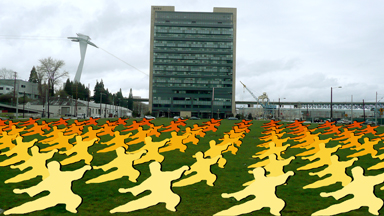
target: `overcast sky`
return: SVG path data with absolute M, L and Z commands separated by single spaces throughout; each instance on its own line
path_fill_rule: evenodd
M 107 51 L 149 75 L 150 13 L 151 5 L 164 5 L 175 6 L 176 11 L 195 11 L 212 12 L 214 7 L 237 7 L 237 39 L 236 100 L 254 100 L 247 91 L 243 92 L 242 81 L 258 96 L 266 91 L 271 101 L 278 101 L 278 97 L 287 99 L 282 101 L 330 101 L 330 93 L 331 87 L 343 86 L 333 91 L 333 101 L 350 102 L 353 94 L 353 101 L 375 101 L 376 91 L 379 100 L 384 97 L 383 73 L 384 69 L 384 1 L 359 1 L 355 0 L 325 1 L 304 1 L 212 0 L 177 1 L 165 0 L 160 1 L 152 0 L 131 1 L 119 0 L 67 1 L 14 0 L 0 2 L 0 67 L 18 72 L 22 79 L 27 80 L 33 66 L 39 65 L 39 59 L 50 57 L 65 61 L 64 69 L 69 72 L 71 81 L 73 80 L 80 60 L 80 51 L 78 43 L 72 42 L 65 37 L 75 37 L 77 32 L 90 36 L 91 41 L 103 49 L 88 46 L 81 80 L 86 85 L 90 84 L 92 92 L 97 81 L 103 80 L 105 86 L 111 92 L 117 92 L 120 88 L 126 98 L 131 87 L 134 95 L 148 98 L 149 77 L 103 51 Z

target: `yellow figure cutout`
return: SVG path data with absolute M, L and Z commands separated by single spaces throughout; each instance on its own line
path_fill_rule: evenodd
M 284 170 L 284 166 L 285 166 L 291 163 L 291 161 L 295 159 L 295 157 L 293 156 L 289 157 L 291 158 L 281 160 L 277 160 L 276 154 L 273 154 L 269 155 L 268 163 L 264 165 L 264 169 L 270 173 L 265 176 L 270 177 L 274 177 L 279 176 L 285 174 Z M 242 186 L 247 186 L 253 183 L 255 181 L 253 180 L 243 184 Z M 259 166 L 253 166 L 251 165 L 247 167 L 250 168 L 257 167 Z M 253 171 L 249 171 L 249 173 L 253 174 Z M 262 162 L 257 162 L 260 163 Z
M 59 132 L 65 133 L 64 132 L 66 128 L 62 129 L 58 129 L 57 126 L 53 126 L 52 129 L 52 131 L 48 133 L 41 135 L 46 138 L 43 138 L 45 139 L 38 141 L 41 143 L 46 144 L 50 143 L 59 137 Z
M 184 134 L 179 136 L 178 137 L 177 132 L 171 132 L 171 136 L 170 140 L 165 147 L 159 149 L 159 151 L 160 153 L 168 151 L 173 151 L 171 150 L 179 149 L 181 153 L 182 152 L 186 152 L 184 151 L 188 148 L 187 147 L 184 143 L 184 139 L 188 138 L 189 134 Z
M 225 133 L 224 138 L 218 139 L 223 141 L 222 142 L 217 144 L 218 145 L 227 145 L 229 143 L 231 144 L 223 153 L 230 151 L 231 151 L 232 154 L 236 155 L 236 154 L 238 150 L 238 146 L 239 148 L 242 143 L 242 141 L 238 139 L 240 139 L 240 137 L 234 138 L 230 138 L 228 134 L 226 134 Z
M 228 198 L 233 197 L 239 201 L 253 194 L 256 198 L 239 205 L 230 208 L 214 214 L 214 216 L 225 215 L 232 215 L 230 216 L 245 214 L 255 211 L 259 210 L 265 207 L 270 207 L 270 213 L 274 215 L 281 215 L 280 213 L 285 206 L 285 202 L 281 199 L 276 196 L 276 186 L 284 184 L 288 179 L 289 177 L 294 175 L 294 172 L 290 171 L 282 175 L 275 177 L 266 177 L 264 168 L 259 167 L 253 170 L 253 174 L 256 180 L 253 183 L 242 190 L 231 194 L 223 193 L 221 196 L 224 198 Z
M 377 150 L 374 149 L 374 145 L 378 144 L 379 140 L 374 141 L 370 141 L 368 137 L 363 138 L 364 142 L 362 145 L 355 148 L 351 148 L 352 150 L 356 150 L 359 151 L 360 152 L 357 152 L 351 155 L 348 155 L 347 158 L 350 157 L 357 157 L 369 154 L 371 154 L 372 158 L 376 158 Z M 361 149 L 363 149 L 363 151 L 360 151 Z M 381 159 L 383 158 L 377 157 Z
M 145 152 L 146 154 L 146 150 L 141 151 L 136 153 L 126 153 L 125 149 L 122 147 L 120 147 L 116 149 L 116 151 L 117 157 L 110 162 L 104 165 L 98 166 L 93 166 L 93 169 L 102 169 L 104 172 L 113 168 L 117 168 L 118 169 L 111 172 L 97 177 L 89 180 L 85 183 L 87 184 L 94 183 L 100 183 L 109 181 L 121 178 L 125 176 L 127 176 L 131 182 L 137 182 L 137 178 L 140 176 L 140 172 L 133 167 L 133 161 L 139 159 Z
M 80 135 L 76 136 L 76 143 L 73 147 L 68 150 L 64 151 L 59 151 L 59 154 L 65 154 L 68 156 L 74 153 L 76 153 L 76 154 L 61 161 L 60 162 L 61 165 L 67 165 L 73 163 L 80 162 L 78 161 L 84 160 L 85 164 L 91 164 L 92 159 L 93 161 L 93 157 L 92 155 L 88 153 L 88 148 L 94 144 L 98 138 L 94 138 L 93 140 L 84 141 Z
M 271 141 L 273 138 L 274 137 L 278 139 L 282 137 L 285 133 L 286 135 L 286 132 L 276 133 L 278 132 L 273 131 L 272 132 L 265 136 L 259 137 L 260 140 L 267 141 Z
M 232 143 L 228 143 L 223 145 L 216 145 L 216 141 L 215 140 L 211 140 L 209 143 L 210 147 L 205 153 L 204 151 L 204 156 L 207 157 L 214 158 L 218 156 L 222 156 L 222 154 L 231 144 Z M 217 163 L 220 168 L 224 168 L 224 167 L 226 163 L 226 159 L 222 157 L 220 157 Z
M 99 144 L 108 145 L 109 145 L 109 147 L 102 149 L 96 152 L 98 153 L 102 153 L 106 152 L 113 151 L 120 147 L 125 147 L 123 148 L 128 149 L 128 145 L 125 143 L 125 139 L 129 139 L 132 134 L 133 133 L 130 133 L 123 135 L 120 134 L 120 131 L 115 131 L 114 133 L 114 137 L 110 140 L 106 142 L 102 142 Z
M 45 144 L 52 145 L 43 149 L 40 150 L 43 152 L 45 152 L 50 151 L 56 149 L 60 149 L 64 148 L 67 150 L 71 149 L 74 146 L 69 143 L 69 140 L 76 136 L 76 134 L 65 136 L 61 131 L 57 133 L 57 138 L 49 142 L 45 142 Z
M 335 204 L 325 209 L 316 212 L 312 214 L 312 216 L 323 215 L 334 215 L 347 212 L 358 209 L 363 206 L 368 206 L 368 212 L 374 215 L 379 215 L 379 211 L 383 205 L 383 200 L 375 196 L 374 191 L 374 186 L 380 184 L 384 181 L 384 173 L 374 176 L 364 176 L 364 169 L 359 166 L 352 168 L 351 172 L 352 172 L 353 181 L 341 189 L 337 191 L 328 193 L 324 192 L 320 193 L 320 197 L 328 197 L 333 196 L 337 200 L 338 200 L 352 193 L 353 198 L 338 204 Z
M 244 138 L 245 136 L 245 131 L 239 132 L 235 132 L 234 130 L 230 130 L 230 132 L 226 132 L 223 134 L 228 134 L 230 138 L 238 138 L 236 137 Z
M 3 131 L 9 131 L 8 134 L 9 135 L 13 135 L 24 131 L 25 127 L 17 128 L 16 125 L 13 125 L 9 128 L 11 129 L 5 130 L 3 128 Z
M 8 150 L 10 150 L 16 146 L 16 145 L 11 142 L 16 139 L 19 135 L 18 133 L 11 135 L 10 136 L 7 132 L 3 131 L 2 133 L 2 137 L 0 139 L 0 150 L 8 148 Z
M 335 139 L 335 141 L 347 139 L 351 137 L 351 133 L 352 134 L 356 131 L 354 130 L 350 130 L 347 128 L 343 128 L 344 131 L 342 133 L 338 134 L 336 138 L 333 138 L 334 141 Z M 355 135 L 360 135 L 356 133 Z
M 314 162 L 310 163 L 298 168 L 297 170 L 307 170 L 316 168 L 331 164 L 331 155 L 337 151 L 341 146 L 341 145 L 331 148 L 326 148 L 324 143 L 320 143 L 319 146 L 319 151 L 317 152 L 313 155 L 305 157 L 303 157 L 301 158 L 305 160 L 307 159 L 311 161 L 312 161 L 318 158 L 321 159 Z
M 157 126 L 153 126 L 155 125 L 151 124 L 150 128 L 150 132 L 146 135 L 148 136 L 152 136 L 155 135 L 156 137 L 160 137 L 161 133 L 162 132 L 157 131 L 163 127 L 163 125 Z
M 185 129 L 185 131 L 186 129 L 185 134 L 189 134 L 189 135 L 185 140 L 184 138 L 184 142 L 185 144 L 191 142 L 196 145 L 198 144 L 199 140 L 196 136 L 199 135 L 200 137 L 204 137 L 206 133 L 202 131 L 204 130 L 202 129 L 193 131 L 190 127 L 186 127 Z
M 36 200 L 25 203 L 17 207 L 15 207 L 5 211 L 3 215 L 16 214 L 23 214 L 46 209 L 50 207 L 56 206 L 58 204 L 66 204 L 66 210 L 73 213 L 77 213 L 78 206 L 82 203 L 82 199 L 80 196 L 73 193 L 71 188 L 72 186 L 72 181 L 76 180 L 81 179 L 86 171 L 91 169 L 91 166 L 87 165 L 77 170 L 73 171 L 64 171 L 64 172 L 60 170 L 60 163 L 56 161 L 53 161 L 47 164 L 49 174 L 48 178 L 47 178 L 35 186 L 29 188 L 23 189 L 15 189 L 12 191 L 16 194 L 27 193 L 32 197 L 44 191 L 49 191 L 49 195 L 43 197 Z
M 344 141 L 340 141 L 341 143 L 345 143 L 344 144 L 341 148 L 342 149 L 351 148 L 352 150 L 352 147 L 360 147 L 361 145 L 361 143 L 357 140 L 359 139 L 363 136 L 365 135 L 361 135 L 357 136 L 353 133 L 351 133 L 351 137 Z
M 289 144 L 279 147 L 278 148 L 274 142 L 270 142 L 269 145 L 269 149 L 266 151 L 264 151 L 260 154 L 259 152 L 252 156 L 254 158 L 258 158 L 262 159 L 266 157 L 267 157 L 272 154 L 276 154 L 278 159 L 280 160 L 284 159 L 281 157 L 281 153 L 287 150 L 287 148 L 291 145 Z
M 314 142 L 315 138 L 319 138 L 319 135 L 322 133 L 313 134 L 309 131 L 306 131 L 304 137 L 300 138 L 294 137 L 296 138 L 291 138 L 291 139 L 296 141 L 300 143 L 298 144 L 297 144 L 291 147 L 292 148 L 301 148 L 306 146 Z
M 302 147 L 308 150 L 296 155 L 297 156 L 305 156 L 314 154 L 319 151 L 320 148 L 319 147 L 320 143 L 324 143 L 324 144 L 329 142 L 333 138 L 329 138 L 325 140 L 320 140 L 319 137 L 315 137 L 314 141 L 311 144 L 307 145 L 304 147 Z M 314 149 L 311 149 L 312 148 Z M 310 149 L 312 150 L 309 150 Z
M 33 122 L 33 127 L 29 128 L 31 129 L 25 130 L 23 131 L 27 133 L 24 133 L 20 135 L 24 137 L 36 134 L 42 135 L 46 132 L 43 131 L 43 127 L 46 125 L 38 125 L 38 124 L 36 121 L 34 124 Z
M 283 143 L 287 142 L 290 138 L 288 137 L 284 139 L 282 139 L 277 136 L 272 136 L 274 137 L 271 137 L 270 141 L 256 145 L 259 147 L 263 147 L 268 148 L 271 142 L 275 143 L 275 146 L 278 147 L 282 147 L 283 145 Z
M 84 126 L 79 126 L 75 124 L 72 124 L 68 126 L 64 133 L 65 136 L 66 134 L 66 136 L 75 134 L 77 135 L 81 135 L 83 131 Z
M 145 191 L 150 190 L 151 192 L 150 194 L 141 198 L 137 200 L 134 200 L 110 210 L 110 213 L 123 212 L 130 212 L 138 210 L 147 208 L 151 206 L 157 205 L 159 203 L 165 203 L 166 209 L 174 212 L 176 211 L 176 207 L 180 202 L 181 198 L 171 190 L 172 181 L 179 179 L 185 171 L 189 170 L 189 166 L 184 166 L 176 170 L 172 171 L 161 171 L 161 164 L 158 162 L 152 162 L 149 166 L 151 176 L 139 185 L 128 189 L 120 188 L 118 192 L 123 193 L 131 192 L 135 196 Z
M 18 165 L 11 165 L 10 168 L 15 169 L 17 168 L 21 171 L 25 170 L 25 169 L 29 167 L 33 168 L 23 173 L 9 179 L 4 182 L 7 183 L 14 183 L 21 182 L 27 180 L 29 180 L 38 176 L 42 176 L 43 180 L 47 178 L 49 176 L 49 172 L 46 166 L 46 162 L 47 160 L 52 158 L 53 156 L 57 151 L 57 149 L 47 153 L 40 153 L 39 151 L 39 147 L 34 145 L 31 149 L 32 157 L 27 160 L 23 163 Z
M 204 158 L 204 156 L 203 152 L 198 152 L 193 156 L 196 158 L 196 162 L 192 165 L 190 166 L 190 170 L 186 171 L 183 175 L 188 175 L 192 173 L 192 172 L 196 172 L 196 174 L 192 176 L 182 179 L 172 184 L 173 187 L 181 187 L 194 184 L 201 181 L 206 180 L 206 184 L 210 186 L 214 186 L 213 182 L 215 182 L 217 178 L 215 174 L 211 173 L 210 168 L 212 165 L 217 163 L 219 161 L 218 160 L 223 156 L 219 155 L 214 158 Z
M 97 133 L 101 132 L 102 130 L 101 128 L 99 129 L 94 130 L 92 126 L 88 126 L 88 131 L 85 133 L 81 135 L 83 139 L 83 141 L 89 141 L 94 139 L 95 138 L 99 139 L 97 141 L 101 140 L 100 139 L 97 135 Z
M 144 131 L 142 126 L 141 125 L 138 129 L 137 128 L 138 132 L 129 138 L 134 139 L 126 143 L 126 145 L 130 145 L 137 144 L 143 142 L 144 142 L 145 136 L 146 138 L 149 132 L 150 134 L 151 130 L 152 129 L 145 130 Z
M 10 150 L 9 151 L 0 153 L 0 155 L 5 155 L 9 157 L 10 156 L 14 154 L 16 154 L 15 156 L 8 158 L 0 163 L 0 166 L 6 166 L 10 165 L 15 164 L 22 161 L 26 161 L 31 157 L 28 152 L 28 149 L 34 145 L 38 140 L 39 139 L 35 139 L 29 142 L 23 142 L 23 137 L 19 136 L 16 139 L 16 146 Z
M 136 152 L 138 152 L 144 150 L 146 150 L 147 151 L 145 155 L 141 157 L 141 158 L 134 161 L 134 165 L 139 164 L 140 164 L 151 161 L 152 160 L 156 161 L 160 163 L 164 160 L 164 156 L 159 153 L 159 148 L 163 147 L 168 141 L 169 143 L 169 139 L 165 139 L 159 142 L 154 142 L 152 141 L 152 137 L 146 137 L 144 141 L 145 145 Z
M 321 178 L 322 177 L 328 174 L 331 174 L 331 176 L 327 178 L 319 180 L 303 187 L 303 189 L 314 188 L 318 188 L 331 185 L 337 183 L 337 182 L 341 182 L 342 186 L 345 186 L 349 184 L 352 180 L 345 172 L 346 168 L 352 166 L 354 162 L 358 160 L 358 158 L 354 158 L 348 161 L 338 161 L 338 156 L 336 155 L 332 155 L 331 158 L 331 163 L 328 167 L 321 171 L 315 173 L 311 172 L 308 174 L 312 176 L 316 175 Z

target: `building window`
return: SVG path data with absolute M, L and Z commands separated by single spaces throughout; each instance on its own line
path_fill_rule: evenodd
M 3 87 L 0 87 L 0 90 L 3 90 Z
M 26 88 L 26 86 L 25 85 L 21 85 L 21 88 Z

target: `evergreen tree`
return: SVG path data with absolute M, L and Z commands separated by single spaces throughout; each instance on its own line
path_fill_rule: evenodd
M 27 81 L 34 83 L 38 83 L 38 79 L 36 70 L 34 66 L 33 67 L 30 73 L 29 80 Z

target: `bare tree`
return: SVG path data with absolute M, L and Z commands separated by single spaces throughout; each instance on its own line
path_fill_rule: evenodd
M 0 79 L 13 79 L 15 78 L 15 74 L 14 71 L 6 69 L 7 68 L 1 68 L 0 71 Z M 18 78 L 17 75 L 16 78 Z
M 61 78 L 67 78 L 69 73 L 67 71 L 63 71 L 61 70 L 62 68 L 65 64 L 63 60 L 56 60 L 49 57 L 50 58 L 41 59 L 39 60 L 41 64 L 40 66 L 37 66 L 37 73 L 38 79 L 45 80 L 46 80 L 51 91 L 49 95 L 53 95 L 54 90 L 54 86 L 59 84 L 61 80 Z

